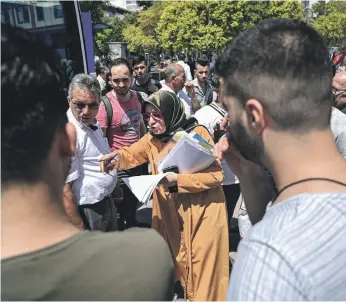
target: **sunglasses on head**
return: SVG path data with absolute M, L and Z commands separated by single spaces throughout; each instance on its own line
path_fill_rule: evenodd
M 155 119 L 162 119 L 162 114 L 158 112 L 148 112 L 146 113 L 145 114 L 144 112 L 143 117 L 145 121 L 149 121 L 151 116 L 152 117 Z

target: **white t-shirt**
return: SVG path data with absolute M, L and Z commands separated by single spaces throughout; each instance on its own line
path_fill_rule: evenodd
M 209 131 L 211 135 L 213 135 L 216 124 L 220 122 L 225 114 L 228 113 L 224 109 L 219 106 L 214 102 L 209 105 L 203 107 L 196 112 L 194 116 L 200 124 L 204 125 Z M 239 183 L 239 182 L 236 176 L 232 171 L 227 164 L 225 160 L 222 160 L 221 163 L 223 168 L 224 174 L 224 179 L 222 185 L 228 185 L 235 184 Z M 213 109 L 217 107 L 217 110 Z
M 112 193 L 116 185 L 117 179 L 117 172 L 112 170 L 109 174 L 105 174 L 100 171 L 99 159 L 103 156 L 110 153 L 110 149 L 106 137 L 104 137 L 101 129 L 98 123 L 93 124 L 98 127 L 95 131 L 78 122 L 73 115 L 70 109 L 67 112 L 68 121 L 74 124 L 77 133 L 76 148 L 76 155 L 72 158 L 69 173 L 65 182 L 68 183 L 72 183 L 72 192 L 78 205 L 93 204 L 100 201 Z

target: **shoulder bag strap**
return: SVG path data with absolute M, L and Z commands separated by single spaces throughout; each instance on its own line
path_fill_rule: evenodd
M 111 128 L 113 117 L 113 110 L 112 105 L 110 101 L 107 96 L 104 96 L 101 98 L 105 105 L 105 107 L 107 115 L 107 124 L 108 128 Z

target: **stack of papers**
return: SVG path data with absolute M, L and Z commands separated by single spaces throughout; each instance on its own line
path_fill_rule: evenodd
M 161 162 L 158 167 L 159 173 L 168 168 L 173 167 L 177 167 L 180 174 L 188 174 L 198 172 L 204 170 L 210 166 L 215 160 L 213 153 L 213 146 L 206 141 L 199 135 L 194 132 L 189 133 L 185 133 L 182 137 L 170 152 Z
M 138 176 L 127 178 L 123 178 L 123 180 L 140 202 L 147 204 L 151 197 L 154 190 L 163 178 L 172 173 L 173 172 L 162 173 L 166 168 L 177 167 L 179 171 L 179 174 L 189 174 L 205 170 L 216 160 L 213 154 L 213 146 L 206 141 L 199 135 L 194 132 L 189 133 L 183 132 L 174 138 L 177 142 L 167 155 L 163 159 L 158 166 L 159 175 Z
M 153 175 L 137 176 L 127 178 L 123 178 L 123 180 L 133 193 L 141 203 L 146 204 L 148 203 L 152 195 L 152 194 L 156 187 L 160 182 L 163 178 L 170 174 L 172 174 L 171 172 L 167 172 L 167 173 L 157 175 Z

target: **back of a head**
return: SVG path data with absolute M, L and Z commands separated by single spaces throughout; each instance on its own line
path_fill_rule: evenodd
M 166 83 L 170 83 L 172 79 L 173 75 L 175 77 L 179 75 L 179 68 L 184 68 L 180 65 L 175 63 L 172 63 L 167 66 L 164 72 L 165 79 Z
M 60 61 L 53 51 L 41 43 L 37 41 L 22 29 L 8 27 L 2 23 L 1 38 L 1 45 L 2 49 L 1 60 L 2 129 L 2 158 L 1 162 L 2 176 L 1 183 L 5 186 L 18 183 L 32 184 L 41 180 L 44 168 L 55 134 L 64 128 L 66 121 L 66 111 L 67 103 L 64 91 L 62 73 L 60 69 Z
M 274 120 L 276 129 L 281 130 L 305 132 L 315 129 L 324 129 L 329 126 L 332 102 L 332 66 L 327 49 L 318 33 L 305 23 L 297 20 L 280 19 L 278 20 L 268 20 L 248 29 L 230 43 L 216 62 L 216 73 L 225 79 L 225 95 L 236 97 L 243 106 L 251 98 L 256 99 L 263 104 L 267 113 Z
M 101 67 L 99 70 L 99 74 L 104 75 L 102 74 L 107 73 L 107 69 L 105 67 Z
M 183 61 L 184 61 L 186 57 L 184 53 L 179 53 L 178 56 L 178 60 Z

